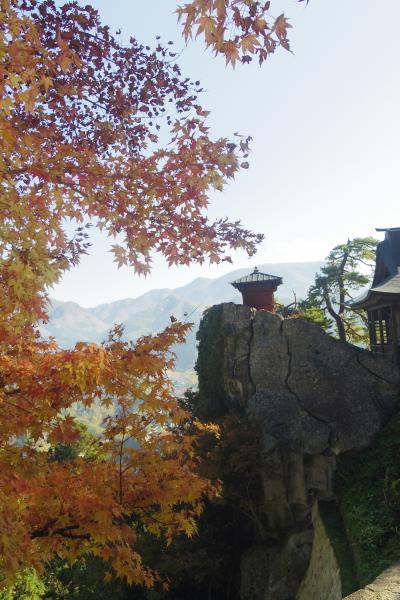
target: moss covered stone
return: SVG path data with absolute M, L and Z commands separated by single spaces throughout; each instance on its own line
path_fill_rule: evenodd
M 319 513 L 337 561 L 339 568 L 342 590 L 344 597 L 359 588 L 359 583 L 353 556 L 352 549 L 346 535 L 343 520 L 336 502 L 321 502 L 319 508 Z
M 336 489 L 339 509 L 343 519 L 344 528 L 353 554 L 357 581 L 360 588 L 372 581 L 383 571 L 399 559 L 400 555 L 400 417 L 398 414 L 378 436 L 374 445 L 356 457 L 342 459 L 336 478 Z
M 223 367 L 224 349 L 224 336 L 222 330 L 222 306 L 218 305 L 210 308 L 205 311 L 197 334 L 198 348 L 198 357 L 195 368 L 197 372 L 199 381 L 199 390 L 198 401 L 196 408 L 199 417 L 207 419 L 214 419 L 223 415 L 226 411 L 227 399 L 224 387 L 224 371 Z

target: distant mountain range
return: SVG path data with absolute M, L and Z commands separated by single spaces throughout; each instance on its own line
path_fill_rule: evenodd
M 193 368 L 196 356 L 196 333 L 201 316 L 206 307 L 223 302 L 241 302 L 241 295 L 230 285 L 231 281 L 249 273 L 249 269 L 238 269 L 216 279 L 206 278 L 197 278 L 187 285 L 173 289 L 155 289 L 136 298 L 121 300 L 91 308 L 84 308 L 74 302 L 63 302 L 52 300 L 49 310 L 50 322 L 41 328 L 43 336 L 53 335 L 61 347 L 70 348 L 78 341 L 100 342 L 106 338 L 107 333 L 114 323 L 124 323 L 126 338 L 135 339 L 141 335 L 162 330 L 170 321 L 171 314 L 178 319 L 193 322 L 194 326 L 185 344 L 176 348 L 177 358 L 177 369 L 184 371 Z M 281 276 L 284 283 L 278 288 L 277 299 L 286 304 L 293 301 L 293 291 L 299 299 L 304 298 L 314 279 L 315 273 L 322 267 L 323 262 L 303 262 L 301 263 L 282 263 L 258 265 L 260 271 Z

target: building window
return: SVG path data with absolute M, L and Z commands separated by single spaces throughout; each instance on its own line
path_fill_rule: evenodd
M 369 324 L 371 343 L 371 349 L 374 351 L 384 353 L 389 352 L 393 337 L 392 334 L 392 316 L 390 307 L 386 307 L 378 309 L 369 312 Z

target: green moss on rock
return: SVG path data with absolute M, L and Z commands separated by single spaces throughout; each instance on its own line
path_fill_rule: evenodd
M 319 507 L 319 512 L 340 569 L 340 574 L 343 596 L 348 595 L 360 587 L 357 574 L 351 547 L 347 538 L 342 517 L 335 502 L 322 502 Z
M 226 413 L 227 401 L 223 380 L 224 372 L 223 364 L 224 354 L 224 339 L 222 321 L 222 305 L 217 305 L 206 310 L 203 315 L 197 335 L 199 353 L 195 368 L 198 374 L 199 386 L 198 402 L 195 409 L 199 417 L 206 419 L 214 419 L 219 417 Z
M 340 461 L 336 482 L 339 509 L 343 519 L 345 532 L 353 554 L 357 580 L 360 588 L 373 580 L 383 571 L 400 558 L 400 415 L 397 415 L 378 436 L 373 447 L 352 458 L 344 458 Z

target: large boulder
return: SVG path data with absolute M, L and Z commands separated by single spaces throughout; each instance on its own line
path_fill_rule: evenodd
M 318 577 L 310 574 L 309 565 L 312 548 L 315 509 L 318 501 L 333 499 L 332 485 L 337 454 L 360 451 L 370 445 L 378 432 L 396 410 L 399 398 L 400 369 L 390 359 L 333 339 L 319 327 L 301 318 L 284 319 L 267 312 L 229 303 L 213 307 L 208 311 L 199 331 L 199 405 L 204 415 L 213 418 L 232 413 L 253 416 L 261 433 L 262 468 L 260 475 L 260 484 L 263 494 L 262 520 L 264 532 L 244 554 L 241 563 L 241 600 L 292 600 L 308 572 L 308 579 L 315 582 L 312 598 L 318 598 Z M 332 600 L 338 596 L 335 590 Z
M 248 410 L 259 417 L 264 425 L 264 431 L 269 447 L 274 441 L 284 444 L 294 451 L 313 455 L 330 451 L 335 454 L 359 450 L 370 445 L 374 437 L 391 415 L 398 404 L 400 371 L 390 359 L 333 339 L 318 326 L 300 318 L 284 319 L 265 311 L 258 311 L 234 304 L 223 304 L 221 313 L 224 336 L 224 379 L 225 392 L 232 405 L 247 406 Z
M 285 529 L 301 522 L 309 522 L 312 507 L 315 499 L 332 499 L 332 482 L 337 455 L 347 452 L 357 452 L 370 445 L 378 432 L 397 408 L 399 397 L 400 370 L 390 359 L 333 339 L 319 327 L 301 318 L 284 319 L 271 313 L 229 303 L 211 308 L 218 317 L 220 338 L 218 362 L 221 366 L 220 382 L 225 398 L 223 403 L 227 412 L 241 410 L 255 417 L 261 428 L 264 457 L 263 487 L 265 491 L 265 504 L 268 524 L 271 529 Z M 214 362 L 211 346 L 203 343 L 199 348 L 199 357 L 206 351 L 209 362 Z M 202 394 L 202 377 L 199 373 L 200 394 Z

